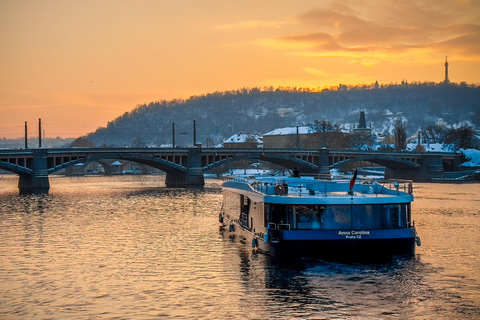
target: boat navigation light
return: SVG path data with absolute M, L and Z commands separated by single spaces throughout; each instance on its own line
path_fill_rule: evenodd
M 399 186 L 399 184 L 396 180 L 394 183 L 394 186 L 398 192 Z

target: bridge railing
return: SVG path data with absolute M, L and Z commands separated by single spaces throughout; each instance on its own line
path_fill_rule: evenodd
M 476 174 L 480 174 L 480 170 L 468 170 L 464 171 L 446 172 L 445 172 L 441 174 L 432 176 L 432 180 L 437 181 L 468 181 L 473 179 L 473 178 Z

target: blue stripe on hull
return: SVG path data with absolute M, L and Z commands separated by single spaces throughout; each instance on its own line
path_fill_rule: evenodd
M 305 256 L 341 260 L 364 260 L 389 259 L 393 256 L 415 255 L 415 239 L 413 230 L 409 229 L 389 229 L 391 230 L 321 231 L 307 230 L 303 231 L 295 230 L 281 232 L 278 243 L 271 243 L 270 254 L 277 256 Z
M 397 229 L 366 230 L 289 230 L 277 231 L 279 238 L 286 241 L 295 240 L 357 240 L 380 239 L 393 239 L 414 238 L 414 233 L 413 229 L 407 228 L 401 228 Z

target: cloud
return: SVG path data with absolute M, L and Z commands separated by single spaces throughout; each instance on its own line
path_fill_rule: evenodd
M 307 73 L 315 76 L 321 78 L 328 78 L 332 77 L 332 74 L 328 73 L 318 69 L 314 68 L 304 67 L 303 70 Z
M 454 53 L 460 57 L 462 55 L 464 60 L 480 60 L 480 33 L 478 32 L 471 33 L 460 35 L 456 37 L 451 38 L 445 41 L 437 43 L 434 46 L 438 51 Z
M 283 21 L 269 21 L 253 20 L 249 20 L 247 21 L 243 21 L 236 23 L 218 26 L 214 27 L 217 29 L 225 29 L 229 30 L 236 29 L 248 29 L 269 28 L 279 28 L 283 26 L 284 25 L 290 24 L 293 22 Z
M 327 8 L 311 10 L 291 20 L 296 22 L 296 31 L 300 25 L 313 31 L 304 33 L 298 33 L 266 39 L 259 40 L 260 45 L 284 51 L 290 55 L 313 58 L 324 57 L 341 57 L 350 63 L 359 63 L 365 66 L 371 66 L 386 61 L 420 61 L 425 62 L 435 57 L 456 53 L 469 59 L 480 58 L 480 25 L 468 15 L 469 8 L 449 1 L 438 1 L 438 6 L 431 6 L 421 2 L 405 1 L 395 2 L 377 3 L 376 8 L 367 2 L 363 3 L 365 8 L 349 6 L 344 2 L 336 9 Z M 305 71 L 314 74 L 315 72 L 307 68 Z
M 298 35 L 281 37 L 280 37 L 275 40 L 282 42 L 299 43 L 303 43 L 305 47 L 309 47 L 316 50 L 326 50 L 330 51 L 341 50 L 343 49 L 334 38 L 332 35 L 325 33 L 320 32 L 316 33 Z
M 299 23 L 313 25 L 319 27 L 334 28 L 340 30 L 362 27 L 367 23 L 359 18 L 349 14 L 343 14 L 331 11 L 325 10 L 313 10 L 299 16 L 297 19 Z

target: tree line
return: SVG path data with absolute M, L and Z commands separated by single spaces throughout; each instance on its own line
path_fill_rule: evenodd
M 270 87 L 258 88 L 248 88 L 193 96 L 187 99 L 162 100 L 141 105 L 109 122 L 106 127 L 100 128 L 86 137 L 96 145 L 118 146 L 163 145 L 172 144 L 172 123 L 176 123 L 176 144 L 180 146 L 192 144 L 192 121 L 197 120 L 197 138 L 199 143 L 216 145 L 235 133 L 257 133 L 262 134 L 279 127 L 314 125 L 313 119 L 355 127 L 361 110 L 365 112 L 368 126 L 381 135 L 395 138 L 394 130 L 397 119 L 403 122 L 407 136 L 415 133 L 422 127 L 427 140 L 427 127 L 433 126 L 442 118 L 447 125 L 447 129 L 459 129 L 462 123 L 473 128 L 480 125 L 480 87 L 474 84 L 410 83 L 404 82 L 400 84 L 342 85 L 325 88 Z M 369 137 L 359 136 L 351 140 L 349 145 L 356 146 L 360 145 Z M 445 135 L 437 138 L 445 139 Z

